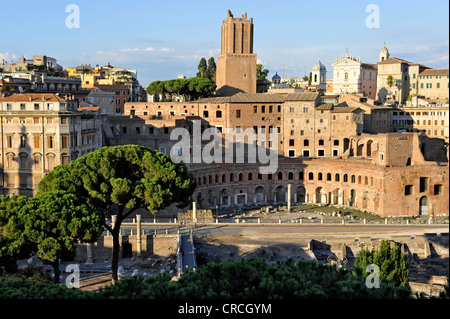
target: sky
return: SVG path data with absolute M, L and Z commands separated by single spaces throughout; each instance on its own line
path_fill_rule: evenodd
M 0 58 L 9 62 L 42 54 L 56 58 L 58 63 L 65 68 L 83 64 L 100 65 L 111 65 L 137 70 L 139 82 L 145 87 L 152 81 L 174 79 L 180 74 L 191 77 L 196 75 L 199 61 L 203 56 L 207 60 L 220 54 L 221 25 L 230 9 L 235 18 L 247 14 L 254 22 L 254 51 L 257 55 L 258 63 L 262 63 L 269 72 L 269 79 L 275 74 L 294 77 L 301 77 L 308 73 L 318 59 L 327 67 L 327 78 L 332 78 L 332 62 L 347 51 L 367 63 L 377 63 L 379 53 L 385 42 L 391 56 L 435 68 L 449 68 L 449 4 L 447 0 L 429 0 L 425 1 L 407 0 L 386 1 L 376 0 L 308 0 L 156 0 L 129 1 L 107 0 L 24 0 L 20 1 L 0 0 L 0 20 L 3 30 L 0 36 Z M 72 27 L 76 21 L 73 9 L 65 11 L 71 3 L 79 8 L 79 27 Z

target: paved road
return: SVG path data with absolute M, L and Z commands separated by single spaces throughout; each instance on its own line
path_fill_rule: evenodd
M 370 235 L 382 234 L 399 235 L 421 235 L 425 233 L 442 233 L 449 232 L 449 225 L 424 224 L 416 225 L 397 225 L 369 224 L 365 225 L 359 224 L 358 225 L 352 224 L 348 225 L 336 224 L 297 224 L 293 225 L 289 224 L 273 224 L 267 225 L 259 224 L 238 224 L 216 225 L 200 225 L 192 229 L 194 235 L 227 236 L 270 235 L 278 235 L 282 236 L 290 234 L 297 234 L 300 236 L 306 236 L 314 234 L 319 234 L 331 236 L 347 236 L 356 233 Z M 167 229 L 168 234 L 176 234 L 179 228 L 176 224 L 157 225 L 144 225 L 142 226 L 146 234 L 153 234 L 155 229 L 158 234 L 165 234 Z M 122 228 L 125 234 L 136 227 L 129 224 Z
M 192 269 L 197 266 L 195 253 L 193 243 L 190 235 L 183 234 L 185 235 L 181 235 L 181 242 L 182 256 L 181 261 L 182 259 L 182 271 L 186 268 Z

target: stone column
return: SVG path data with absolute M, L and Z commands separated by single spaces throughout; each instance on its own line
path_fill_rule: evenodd
M 142 240 L 141 219 L 141 215 L 136 215 L 136 246 L 137 244 L 136 250 L 137 254 L 136 256 L 136 260 L 142 260 L 142 254 L 141 256 L 142 250 Z
M 197 221 L 197 213 L 196 202 L 192 202 L 192 213 L 193 223 L 196 223 Z
M 91 243 L 87 243 L 86 246 L 86 263 L 93 263 L 92 250 L 92 245 Z
M 287 184 L 287 207 L 289 213 L 291 210 L 291 184 L 289 184 L 291 183 Z

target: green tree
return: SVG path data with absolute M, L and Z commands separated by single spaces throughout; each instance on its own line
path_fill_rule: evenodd
M 38 257 L 44 262 L 52 266 L 55 274 L 55 283 L 59 283 L 59 260 L 69 260 L 73 259 L 77 242 L 95 242 L 101 234 L 103 227 L 103 215 L 100 209 L 91 209 L 85 204 L 74 194 L 66 193 L 62 191 L 52 192 L 42 193 L 38 196 L 28 199 L 27 202 L 20 211 L 20 217 L 24 221 L 25 227 L 24 233 L 28 241 L 35 244 L 35 251 Z
M 27 201 L 25 197 L 17 195 L 10 196 L 2 195 L 0 197 L 0 273 L 2 265 L 4 267 L 6 272 L 14 272 L 18 269 L 16 263 L 18 259 L 24 259 L 29 257 L 33 251 L 33 246 L 27 239 L 24 232 L 25 230 L 25 226 L 23 221 L 20 217 L 20 211 Z
M 120 248 L 119 233 L 123 220 L 139 209 L 144 208 L 153 213 L 176 202 L 179 207 L 186 207 L 195 188 L 195 181 L 183 163 L 175 164 L 171 161 L 169 156 L 146 147 L 134 145 L 123 145 L 125 146 L 105 147 L 83 156 L 65 165 L 58 166 L 43 178 L 38 185 L 38 194 L 59 190 L 63 190 L 74 194 L 85 202 L 91 211 L 101 209 L 104 215 L 104 227 L 111 232 L 113 238 L 112 259 L 112 279 L 116 283 Z M 112 226 L 106 222 L 112 215 L 116 215 L 116 223 Z
M 206 72 L 206 77 L 212 81 L 215 82 L 216 74 L 216 64 L 213 56 L 208 60 L 208 64 Z
M 406 254 L 401 252 L 401 244 L 395 243 L 392 248 L 389 241 L 383 240 L 378 250 L 369 251 L 368 249 L 362 249 L 355 261 L 354 267 L 362 269 L 364 271 L 368 265 L 373 264 L 377 265 L 380 269 L 380 277 L 388 279 L 393 281 L 397 287 L 402 286 L 406 287 L 409 286 L 409 262 Z
M 0 255 L 4 262 L 16 263 L 17 259 L 28 258 L 33 251 L 43 262 L 51 265 L 55 272 L 54 282 L 59 282 L 59 260 L 69 259 L 74 256 L 76 242 L 95 242 L 101 233 L 103 228 L 102 213 L 98 210 L 89 210 L 75 195 L 62 192 L 52 192 L 29 198 L 17 195 L 11 197 L 2 195 L 0 211 L 2 229 Z M 4 217 L 9 218 L 6 223 Z M 15 270 L 11 266 L 9 270 Z
M 387 85 L 390 87 L 392 87 L 393 83 L 394 83 L 394 80 L 392 76 L 390 75 L 389 75 L 386 80 Z
M 308 86 L 310 86 L 312 82 L 312 72 L 310 72 L 308 80 Z
M 205 58 L 203 56 L 200 61 L 198 66 L 198 70 L 197 77 L 206 77 L 207 73 L 207 70 L 208 66 Z
M 269 72 L 269 70 L 265 69 L 263 65 L 261 64 L 257 64 L 257 79 L 260 80 L 264 80 L 266 79 Z

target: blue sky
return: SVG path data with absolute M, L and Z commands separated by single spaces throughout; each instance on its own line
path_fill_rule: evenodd
M 254 50 L 260 63 L 270 70 L 269 77 L 283 72 L 288 76 L 302 76 L 309 71 L 319 57 L 328 70 L 327 76 L 331 77 L 333 60 L 348 49 L 351 54 L 358 56 L 366 63 L 377 63 L 380 50 L 385 41 L 391 56 L 437 68 L 449 68 L 449 4 L 447 0 L 410 1 L 352 0 L 341 1 L 329 0 L 310 1 L 292 0 L 170 0 L 166 1 L 70 0 L 23 0 L 19 2 L 0 0 L 0 19 L 3 29 L 0 38 L 0 58 L 11 62 L 22 56 L 30 58 L 34 55 L 46 54 L 57 59 L 64 68 L 82 64 L 101 65 L 110 64 L 137 70 L 140 83 L 146 87 L 151 81 L 173 79 L 179 74 L 195 76 L 200 58 L 216 57 L 220 50 L 220 28 L 229 8 L 236 17 L 246 13 L 254 19 Z M 70 4 L 76 4 L 80 10 L 80 28 L 66 28 L 67 15 L 66 6 Z M 380 11 L 380 28 L 366 28 L 366 19 L 372 13 L 365 10 L 369 4 L 376 4 Z

